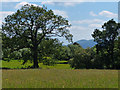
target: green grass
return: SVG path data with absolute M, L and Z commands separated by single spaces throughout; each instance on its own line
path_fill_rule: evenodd
M 62 69 L 29 69 L 25 70 L 21 69 L 16 69 L 14 70 L 3 70 L 2 73 L 2 87 L 5 88 L 118 88 L 118 71 L 116 70 L 80 70 Z
M 23 65 L 22 64 L 23 61 L 21 60 L 22 61 L 16 60 L 11 60 L 10 62 L 4 61 L 2 61 L 2 67 L 7 68 L 15 69 L 26 68 L 29 66 L 32 66 L 34 64 L 29 62 L 29 61 Z M 43 69 L 71 69 L 69 64 L 56 64 L 53 66 L 51 66 L 43 65 L 43 63 L 39 63 L 39 67 Z M 61 62 L 66 62 L 64 61 L 58 61 Z

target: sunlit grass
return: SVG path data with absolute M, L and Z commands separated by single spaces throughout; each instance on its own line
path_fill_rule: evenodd
M 23 61 L 21 60 L 22 61 L 18 60 L 12 60 L 8 62 L 6 61 L 2 61 L 2 67 L 7 68 L 15 69 L 26 68 L 29 66 L 32 66 L 34 64 L 29 62 L 29 61 L 23 65 L 22 66 Z M 56 64 L 53 66 L 51 66 L 43 65 L 43 63 L 39 63 L 39 67 L 43 69 L 54 69 L 52 68 L 60 69 L 71 69 L 69 64 Z M 65 61 L 61 61 L 59 62 L 63 62 Z

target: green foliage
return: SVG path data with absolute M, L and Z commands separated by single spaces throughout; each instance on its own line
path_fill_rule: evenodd
M 93 54 L 92 56 L 93 52 L 90 48 L 84 49 L 80 48 L 78 49 L 77 50 L 74 55 L 74 57 L 71 61 L 70 59 L 70 64 L 72 68 L 79 69 L 85 68 L 88 69 L 93 68 L 92 63 L 93 56 L 92 58 Z M 78 52 L 78 50 L 79 50 L 79 51 Z
M 57 59 L 60 60 L 66 60 L 67 61 L 71 58 L 70 49 L 68 46 L 62 46 L 60 47 L 59 47 L 58 51 L 59 49 L 59 51 L 56 56 Z
M 56 58 L 57 55 L 59 55 L 59 49 L 62 45 L 62 43 L 60 43 L 57 39 L 53 39 L 47 38 L 45 39 L 44 39 L 38 47 L 38 54 L 39 62 L 41 62 L 40 59 L 41 61 L 43 57 L 52 57 Z
M 115 43 L 114 54 L 114 58 L 115 60 L 113 64 L 114 66 L 114 68 L 119 69 L 120 69 L 120 38 L 119 36 L 117 40 L 115 40 Z
M 24 5 L 19 11 L 18 9 L 16 13 L 9 15 L 5 18 L 5 23 L 3 23 L 2 28 L 3 28 L 2 32 L 3 40 L 2 39 L 3 45 L 3 57 L 4 61 L 9 61 L 12 59 L 18 60 L 20 59 L 24 60 L 22 63 L 23 65 L 28 62 L 33 62 L 33 66 L 34 68 L 38 68 L 42 61 L 43 65 L 45 65 L 51 67 L 55 65 L 57 61 L 55 60 L 65 60 L 69 62 L 70 66 L 71 67 L 77 69 L 83 68 L 88 69 L 120 69 L 120 37 L 118 37 L 118 31 L 120 27 L 120 24 L 116 23 L 113 19 L 105 23 L 102 27 L 103 30 L 95 29 L 95 30 L 92 35 L 94 39 L 95 42 L 97 43 L 95 47 L 91 48 L 83 49 L 78 43 L 74 43 L 70 45 L 66 46 L 62 46 L 62 43 L 57 39 L 49 38 L 52 37 L 58 36 L 63 37 L 65 37 L 67 40 L 72 42 L 72 36 L 69 32 L 68 27 L 70 27 L 71 26 L 67 20 L 61 16 L 55 15 L 52 10 L 47 10 L 47 8 L 43 6 L 42 8 L 37 6 L 30 5 L 26 4 L 28 5 Z M 28 66 L 31 67 L 32 65 Z
M 103 30 L 101 31 L 97 29 L 96 28 L 92 35 L 94 39 L 95 42 L 97 42 L 96 49 L 96 55 L 94 59 L 96 64 L 95 63 L 96 68 L 109 68 L 107 69 L 115 68 L 116 70 L 116 66 L 115 64 L 116 60 L 117 60 L 115 56 L 118 54 L 114 53 L 117 51 L 115 51 L 118 47 L 115 49 L 116 46 L 115 41 L 118 42 L 116 41 L 118 37 L 118 31 L 120 27 L 120 24 L 116 23 L 113 19 L 105 23 L 104 24 L 102 27 Z M 100 64 L 97 64 L 98 63 Z
M 43 65 L 54 66 L 56 64 L 56 60 L 50 57 L 43 57 Z
M 5 61 L 9 62 L 11 60 L 8 58 L 4 58 L 4 62 Z
M 33 62 L 32 54 L 30 49 L 28 48 L 24 48 L 20 50 L 22 56 L 21 59 L 24 60 L 23 64 L 25 64 L 29 59 L 31 63 L 32 62 Z
M 103 29 L 102 31 L 97 29 L 93 32 L 92 36 L 93 36 L 95 42 L 97 42 L 96 47 L 84 49 L 80 48 L 81 47 L 76 44 L 67 46 L 70 48 L 72 57 L 74 58 L 69 61 L 71 67 L 77 69 L 82 68 L 91 69 L 89 68 L 94 69 L 120 69 L 120 51 L 119 47 L 120 43 L 120 37 L 118 37 L 118 31 L 120 27 L 120 25 L 117 23 L 112 19 L 105 23 L 104 24 L 102 27 Z
M 70 27 L 71 26 L 67 20 L 61 16 L 57 15 L 54 14 L 52 10 L 46 10 L 48 9 L 44 6 L 42 7 L 31 5 L 25 4 L 27 5 L 22 6 L 21 9 L 17 10 L 18 11 L 11 15 L 8 15 L 5 19 L 5 21 L 2 26 L 3 40 L 3 49 L 10 49 L 10 53 L 14 52 L 12 51 L 17 51 L 24 48 L 29 48 L 31 52 L 31 56 L 33 60 L 32 61 L 34 62 L 33 66 L 34 68 L 38 68 L 38 48 L 42 41 L 48 37 L 57 36 L 64 37 L 70 42 L 72 42 L 72 34 L 69 33 L 69 31 L 68 27 Z M 27 55 L 26 53 L 25 55 Z M 4 56 L 6 56 L 5 54 Z
M 68 46 L 70 50 L 70 57 L 73 58 L 75 54 L 79 52 L 82 47 L 79 45 L 68 45 Z

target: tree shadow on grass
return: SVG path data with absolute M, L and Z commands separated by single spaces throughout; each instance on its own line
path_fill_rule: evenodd
M 31 67 L 33 66 L 29 66 L 26 68 L 23 67 L 19 68 L 12 68 L 4 67 L 0 67 L 0 69 L 6 70 L 19 69 L 42 69 L 42 67 L 36 68 Z
M 0 67 L 0 69 L 7 69 L 5 70 L 10 69 L 12 68 L 4 67 Z

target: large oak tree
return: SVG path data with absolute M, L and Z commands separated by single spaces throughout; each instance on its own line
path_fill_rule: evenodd
M 38 45 L 41 44 L 42 40 L 47 37 L 56 37 L 54 36 L 64 37 L 69 41 L 71 42 L 72 40 L 72 34 L 69 33 L 69 27 L 71 26 L 67 20 L 61 16 L 57 15 L 54 14 L 52 10 L 46 10 L 48 9 L 44 6 L 42 7 L 31 5 L 25 4 L 27 5 L 21 6 L 23 7 L 13 14 L 12 15 L 8 15 L 5 19 L 5 21 L 2 26 L 2 32 L 4 36 L 5 37 L 7 38 L 7 41 L 4 37 L 3 41 L 3 45 L 4 49 L 6 47 L 10 48 L 11 52 L 14 51 L 24 48 L 30 48 L 31 52 L 32 52 L 33 62 L 34 63 L 33 66 L 34 68 L 38 68 L 38 58 L 37 60 L 38 54 Z

